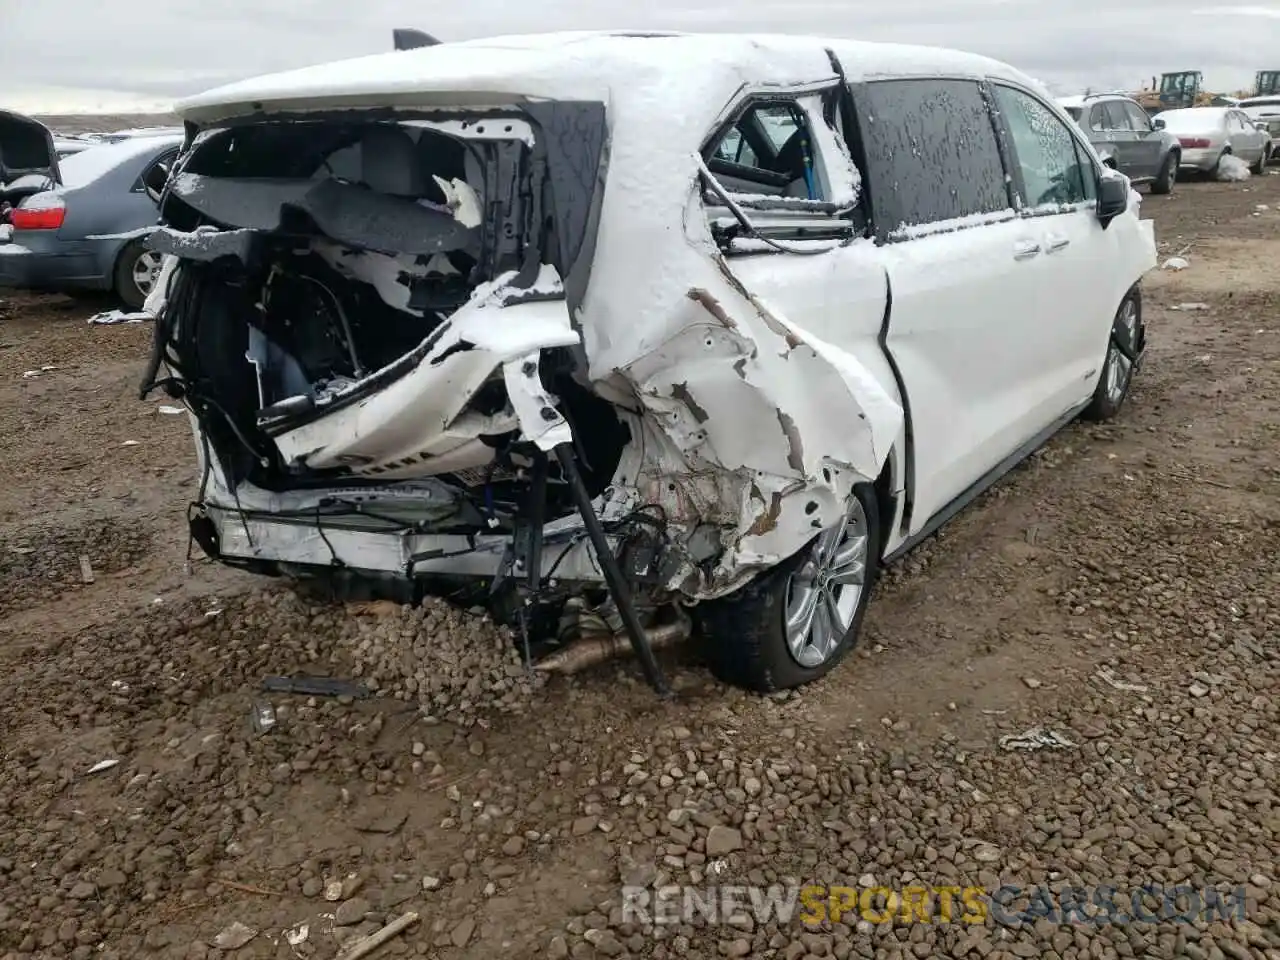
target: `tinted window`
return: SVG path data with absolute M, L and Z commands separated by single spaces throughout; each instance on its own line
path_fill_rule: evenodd
M 1123 103 L 1116 101 L 1112 101 L 1103 105 L 1106 116 L 1106 122 L 1103 129 L 1118 131 L 1131 130 L 1131 125 Z
M 1080 202 L 1086 199 L 1085 179 L 1091 172 L 1083 169 L 1075 141 L 1066 125 L 1043 103 L 1026 93 L 1004 86 L 997 86 L 995 96 L 1010 136 L 1017 166 L 1021 174 L 1021 196 L 1024 206 L 1034 208 L 1042 205 Z
M 1129 120 L 1130 124 L 1135 131 L 1149 131 L 1151 128 L 1149 116 L 1137 104 L 1131 103 L 1124 103 L 1123 106 Z
M 978 84 L 972 80 L 883 80 L 867 84 L 860 108 L 860 121 L 877 230 L 882 237 L 903 225 L 927 224 L 972 215 L 996 212 L 1009 207 L 1004 172 L 989 111 Z

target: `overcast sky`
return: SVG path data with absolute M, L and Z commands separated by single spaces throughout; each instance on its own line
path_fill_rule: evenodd
M 555 29 L 628 28 L 809 33 L 956 47 L 1004 59 L 1065 93 L 1094 88 L 1136 88 L 1163 71 L 1201 69 L 1208 89 L 1220 91 L 1250 86 L 1257 69 L 1280 68 L 1280 3 L 1215 7 L 1212 0 L 757 0 L 525 0 L 464 0 L 458 3 L 414 3 L 401 0 L 117 0 L 0 0 L 0 107 L 36 112 L 164 108 L 172 99 L 241 77 L 390 49 L 393 26 L 416 26 L 444 39 Z

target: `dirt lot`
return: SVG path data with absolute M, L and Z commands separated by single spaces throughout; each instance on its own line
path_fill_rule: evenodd
M 688 652 L 666 662 L 681 695 L 658 705 L 628 663 L 536 689 L 481 627 L 439 610 L 365 613 L 308 605 L 280 586 L 186 559 L 184 512 L 196 489 L 188 424 L 135 395 L 150 332 L 146 326 L 87 327 L 95 303 L 8 293 L 0 333 L 0 777 L 0 957 L 336 957 L 342 943 L 412 909 L 422 919 L 372 956 L 497 957 L 1102 957 L 1280 958 L 1280 225 L 1280 175 L 1237 184 L 1193 183 L 1145 201 L 1166 256 L 1183 251 L 1190 268 L 1152 274 L 1146 297 L 1151 349 L 1130 403 L 1113 425 L 1073 426 L 881 581 L 858 655 L 801 695 L 757 699 L 717 685 Z M 1124 910 L 1143 885 L 1246 890 L 1246 918 L 1131 923 L 887 924 L 751 920 L 649 927 L 621 914 L 621 885 L 798 884 L 1115 887 Z M 362 676 L 380 695 L 357 701 L 261 693 L 263 675 L 303 671 Z M 1071 745 L 1034 751 L 1001 750 L 999 739 L 1040 725 L 1059 732 Z M 259 700 L 276 706 L 275 729 L 255 733 L 249 718 Z M 244 947 L 219 951 L 245 934 L 234 923 L 259 932 Z

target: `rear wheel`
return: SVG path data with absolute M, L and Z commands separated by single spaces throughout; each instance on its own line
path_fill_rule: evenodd
M 1265 169 L 1267 162 L 1267 150 L 1264 148 L 1261 152 L 1256 162 L 1250 166 L 1250 172 L 1254 175 L 1262 175 L 1266 173 Z
M 118 257 L 115 270 L 113 286 L 118 298 L 131 310 L 140 310 L 153 287 L 161 265 L 161 255 L 147 248 L 142 241 L 135 240 L 126 245 Z
M 1179 162 L 1179 154 L 1175 151 L 1171 151 L 1166 158 L 1157 177 L 1152 183 L 1151 190 L 1152 194 L 1166 194 L 1170 193 L 1176 180 Z
M 869 483 L 855 486 L 850 509 L 841 522 L 824 531 L 805 548 L 732 595 L 696 606 L 713 673 L 725 682 L 762 692 L 791 688 L 816 680 L 835 666 L 855 644 L 876 575 L 881 538 L 879 514 L 874 489 Z
M 1140 292 L 1136 289 L 1129 292 L 1120 305 L 1114 319 L 1103 366 L 1093 398 L 1081 415 L 1085 419 L 1097 422 L 1110 419 L 1118 413 L 1128 393 L 1141 356 L 1145 341 L 1145 333 L 1142 321 Z

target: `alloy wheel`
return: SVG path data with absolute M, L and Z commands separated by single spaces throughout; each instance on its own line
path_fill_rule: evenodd
M 1132 373 L 1132 362 L 1120 349 L 1116 343 L 1112 342 L 1108 351 L 1106 392 L 1108 400 L 1117 407 L 1125 395 Z M 1134 299 L 1127 299 L 1122 307 L 1116 322 L 1119 329 L 1113 335 L 1119 334 L 1123 338 L 1131 354 L 1136 352 L 1138 339 L 1138 309 Z
M 824 532 L 815 540 L 803 565 L 793 573 L 788 584 L 785 627 L 788 648 L 796 662 L 807 668 L 819 667 L 834 655 L 851 626 L 860 604 L 866 583 L 869 535 L 867 519 L 862 503 L 854 496 L 851 510 L 838 525 Z
M 146 250 L 141 253 L 134 262 L 131 273 L 133 281 L 144 297 L 150 294 L 161 266 L 162 258 L 160 254 L 154 251 Z

